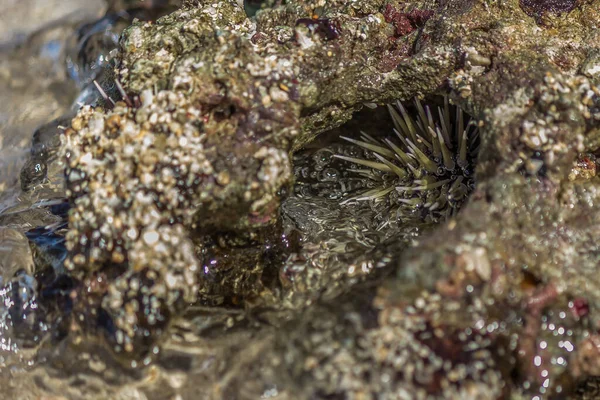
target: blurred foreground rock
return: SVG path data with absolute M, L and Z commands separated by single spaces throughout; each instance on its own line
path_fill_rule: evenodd
M 115 76 L 123 88 L 123 99 L 114 106 L 82 109 L 64 134 L 62 153 L 67 164 L 67 195 L 70 201 L 67 268 L 82 285 L 73 291 L 74 315 L 65 349 L 94 348 L 89 333 L 105 336 L 110 346 L 134 367 L 157 360 L 154 378 L 136 389 L 155 396 L 194 398 L 519 398 L 566 398 L 599 372 L 598 317 L 600 282 L 596 272 L 600 249 L 596 243 L 599 187 L 595 160 L 600 141 L 600 56 L 600 1 L 405 1 L 372 0 L 296 1 L 262 10 L 249 20 L 238 1 L 186 1 L 181 9 L 153 23 L 134 23 L 123 35 Z M 476 174 L 477 188 L 456 219 L 436 227 L 419 227 L 419 233 L 399 235 L 376 243 L 354 240 L 332 242 L 297 228 L 304 242 L 295 242 L 281 224 L 280 203 L 288 210 L 294 205 L 285 200 L 293 183 L 292 154 L 324 132 L 346 123 L 362 106 L 446 94 L 480 122 L 481 144 Z

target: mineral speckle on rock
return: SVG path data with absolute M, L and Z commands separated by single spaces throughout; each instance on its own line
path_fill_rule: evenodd
M 174 12 L 154 22 L 134 22 L 121 36 L 113 83 L 123 99 L 106 100 L 103 107 L 82 107 L 63 134 L 59 159 L 65 163 L 66 195 L 69 203 L 68 228 L 62 220 L 65 210 L 47 209 L 59 221 L 29 233 L 35 262 L 34 273 L 11 277 L 30 304 L 42 305 L 53 325 L 32 311 L 20 325 L 57 331 L 39 353 L 48 372 L 36 369 L 36 379 L 52 392 L 72 398 L 130 396 L 154 398 L 490 398 L 565 398 L 593 385 L 598 369 L 598 349 L 597 204 L 600 193 L 597 169 L 600 98 L 595 71 L 600 15 L 598 1 L 489 1 L 303 0 L 257 2 L 188 0 Z M 361 146 L 326 139 L 343 135 L 357 140 L 362 130 L 383 138 L 390 130 L 380 129 L 382 105 L 415 97 L 426 100 L 447 96 L 476 122 L 481 145 L 474 160 L 476 186 L 447 221 L 377 223 L 391 219 L 386 210 L 370 203 L 341 205 L 350 188 L 360 190 L 370 182 L 353 180 L 346 157 L 366 156 Z M 59 242 L 66 229 L 66 249 L 50 257 L 42 244 Z M 43 170 L 31 182 L 44 181 Z
M 132 351 L 131 338 L 142 333 L 139 318 L 146 319 L 149 327 L 160 321 L 154 320 L 167 317 L 154 315 L 163 307 L 174 309 L 195 300 L 198 287 L 199 268 L 188 232 L 194 216 L 194 204 L 204 183 L 203 177 L 213 174 L 213 167 L 204 155 L 204 137 L 195 125 L 199 120 L 198 111 L 184 104 L 184 97 L 162 91 L 155 97 L 149 92 L 142 95 L 141 102 L 148 105 L 132 110 L 123 103 L 116 106 L 109 115 L 95 111 L 88 107 L 81 110 L 64 135 L 64 154 L 66 161 L 67 196 L 72 199 L 72 210 L 69 217 L 70 230 L 66 237 L 69 256 L 65 264 L 77 277 L 110 267 L 122 270 L 118 279 L 109 286 L 104 306 L 112 315 L 115 321 L 118 346 L 127 351 Z

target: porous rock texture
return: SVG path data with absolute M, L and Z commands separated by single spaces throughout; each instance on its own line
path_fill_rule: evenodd
M 237 1 L 188 1 L 177 11 L 152 23 L 136 23 L 124 33 L 116 74 L 130 100 L 110 109 L 82 109 L 64 135 L 64 153 L 67 160 L 67 186 L 71 202 L 68 268 L 83 280 L 103 273 L 108 284 L 100 306 L 116 324 L 115 347 L 136 355 L 165 323 L 201 294 L 205 278 L 193 250 L 202 235 L 221 231 L 248 238 L 266 226 L 277 226 L 280 205 L 292 183 L 291 154 L 323 132 L 343 124 L 366 103 L 384 104 L 399 99 L 446 94 L 479 122 L 482 143 L 476 170 L 477 187 L 458 217 L 411 242 L 387 240 L 367 255 L 374 277 L 366 287 L 342 280 L 344 296 L 319 298 L 320 286 L 301 309 L 260 329 L 240 352 L 240 362 L 216 382 L 207 397 L 250 398 L 273 392 L 282 398 L 527 398 L 535 396 L 566 398 L 587 378 L 600 374 L 600 341 L 596 311 L 600 306 L 600 290 L 597 204 L 600 194 L 595 162 L 600 126 L 600 1 L 441 0 L 437 1 L 353 0 L 289 0 L 261 10 L 251 20 Z M 194 378 L 172 390 L 187 398 L 195 398 Z M 215 372 L 194 372 L 208 381 Z

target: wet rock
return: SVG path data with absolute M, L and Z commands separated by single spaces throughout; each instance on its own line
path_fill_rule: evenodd
M 531 16 L 539 17 L 547 13 L 556 14 L 565 13 L 570 11 L 574 9 L 579 2 L 576 0 L 521 0 L 520 4 L 527 14 Z
M 21 189 L 24 191 L 28 191 L 34 187 L 32 186 L 38 185 L 43 183 L 47 175 L 47 165 L 43 161 L 36 159 L 31 159 L 24 165 L 21 174 Z
M 40 308 L 37 292 L 37 281 L 23 270 L 18 270 L 13 277 L 7 278 L 6 282 L 0 290 L 0 297 L 1 301 L 0 310 L 0 329 L 2 332 L 2 339 L 0 339 L 5 350 L 9 350 L 15 352 L 22 346 L 32 346 L 39 342 L 44 336 L 48 328 L 44 320 L 44 310 Z
M 253 268 L 264 254 L 238 258 L 232 247 L 250 244 L 253 232 L 275 226 L 281 212 L 301 233 L 303 245 L 291 253 L 278 272 L 279 290 L 265 291 L 274 305 L 280 292 L 281 310 L 248 317 L 220 309 L 221 321 L 199 318 L 182 335 L 194 343 L 223 338 L 219 346 L 195 344 L 201 367 L 190 372 L 195 378 L 170 388 L 191 398 L 206 386 L 232 398 L 277 393 L 302 393 L 308 398 L 390 396 L 456 398 L 566 396 L 596 372 L 595 313 L 599 306 L 595 206 L 600 191 L 591 161 L 597 154 L 598 90 L 588 78 L 578 75 L 596 34 L 598 2 L 556 6 L 565 23 L 545 13 L 551 3 L 538 2 L 553 29 L 526 15 L 516 1 L 503 3 L 450 1 L 434 5 L 419 1 L 404 9 L 399 2 L 367 1 L 360 3 L 338 0 L 323 8 L 320 2 L 292 1 L 261 10 L 249 20 L 239 4 L 190 1 L 180 10 L 152 24 L 136 23 L 125 32 L 116 73 L 127 95 L 113 107 L 83 108 L 64 135 L 68 196 L 72 206 L 67 237 L 69 274 L 82 284 L 72 297 L 78 313 L 70 338 L 103 331 L 112 348 L 132 358 L 145 357 L 159 340 L 168 340 L 169 324 L 183 314 L 201 289 L 231 298 L 262 280 L 264 270 Z M 319 168 L 331 166 L 318 155 L 307 162 L 307 176 L 293 168 L 290 155 L 321 132 L 344 123 L 363 105 L 443 92 L 478 120 L 482 141 L 476 169 L 476 188 L 456 217 L 422 235 L 423 226 L 386 238 L 368 224 L 375 218 L 356 209 L 342 215 L 336 198 L 335 172 L 312 176 Z M 230 232 L 223 254 L 205 254 L 208 261 L 232 254 L 231 261 L 250 264 L 237 275 L 201 268 L 199 245 L 214 250 L 213 239 Z M 293 172 L 313 190 L 283 202 L 292 183 Z M 225 343 L 243 336 L 248 342 Z M 246 368 L 260 361 L 261 368 Z
M 71 79 L 81 88 L 87 87 L 92 88 L 90 84 L 102 74 L 110 73 L 114 66 L 114 61 L 119 45 L 119 40 L 122 32 L 135 19 L 146 21 L 151 21 L 175 9 L 180 5 L 179 1 L 162 0 L 150 2 L 134 0 L 136 1 L 110 1 L 107 13 L 101 18 L 81 25 L 70 39 L 66 57 L 66 68 Z
M 27 238 L 31 241 L 36 265 L 38 271 L 43 271 L 47 268 L 51 268 L 55 276 L 60 275 L 64 273 L 64 264 L 67 254 L 64 233 L 65 223 L 58 224 L 50 229 L 44 228 L 38 228 L 31 230 L 26 233 Z
M 244 11 L 248 17 L 254 17 L 259 10 L 273 6 L 275 2 L 271 0 L 243 0 Z
M 96 79 L 103 69 L 112 68 L 111 61 L 116 54 L 119 38 L 122 31 L 130 22 L 128 14 L 108 14 L 99 20 L 82 25 L 73 36 L 67 53 L 66 62 L 67 70 L 71 79 L 80 87 L 84 87 Z
M 34 265 L 32 255 L 27 238 L 19 231 L 1 226 L 0 231 L 0 275 L 1 283 L 8 282 L 17 271 L 22 270 L 28 274 L 32 275 L 34 271 Z

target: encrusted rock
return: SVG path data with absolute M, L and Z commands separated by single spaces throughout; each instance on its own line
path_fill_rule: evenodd
M 376 397 L 500 398 L 507 396 L 562 396 L 573 392 L 578 382 L 597 372 L 595 335 L 600 283 L 597 272 L 600 187 L 595 162 L 600 124 L 600 93 L 594 82 L 594 43 L 598 43 L 599 1 L 449 1 L 440 3 L 375 0 L 292 1 L 260 11 L 250 20 L 237 1 L 189 1 L 179 10 L 153 23 L 136 23 L 123 35 L 116 74 L 127 95 L 110 110 L 83 108 L 63 136 L 70 204 L 67 267 L 80 280 L 106 284 L 94 286 L 102 307 L 116 327 L 111 339 L 115 348 L 136 354 L 167 329 L 169 321 L 205 290 L 236 297 L 244 283 L 259 281 L 263 254 L 232 259 L 257 262 L 232 271 L 215 273 L 224 279 L 205 285 L 198 258 L 219 234 L 231 234 L 228 245 L 253 243 L 257 230 L 268 229 L 279 219 L 279 206 L 292 183 L 291 154 L 323 132 L 344 123 L 365 104 L 384 104 L 397 99 L 446 94 L 477 121 L 482 143 L 476 163 L 476 188 L 456 216 L 427 236 L 393 235 L 384 240 L 355 214 L 327 216 L 332 203 L 291 201 L 282 208 L 287 218 L 305 223 L 298 231 L 313 229 L 300 214 L 312 212 L 317 231 L 334 217 L 353 226 L 328 242 L 326 228 L 311 236 L 302 249 L 293 252 L 278 272 L 281 292 L 264 290 L 273 305 L 282 292 L 282 307 L 294 310 L 314 306 L 312 311 L 271 318 L 285 329 L 260 331 L 275 342 L 252 377 L 288 388 L 299 382 L 306 397 Z M 246 379 L 233 367 L 222 381 L 235 398 Z M 369 279 L 363 304 L 336 297 Z M 261 342 L 245 352 L 244 364 L 258 359 L 266 345 Z M 337 186 L 329 183 L 321 188 L 335 199 Z M 232 290 L 219 290 L 218 283 L 240 285 Z M 291 328 L 280 321 L 292 319 Z

